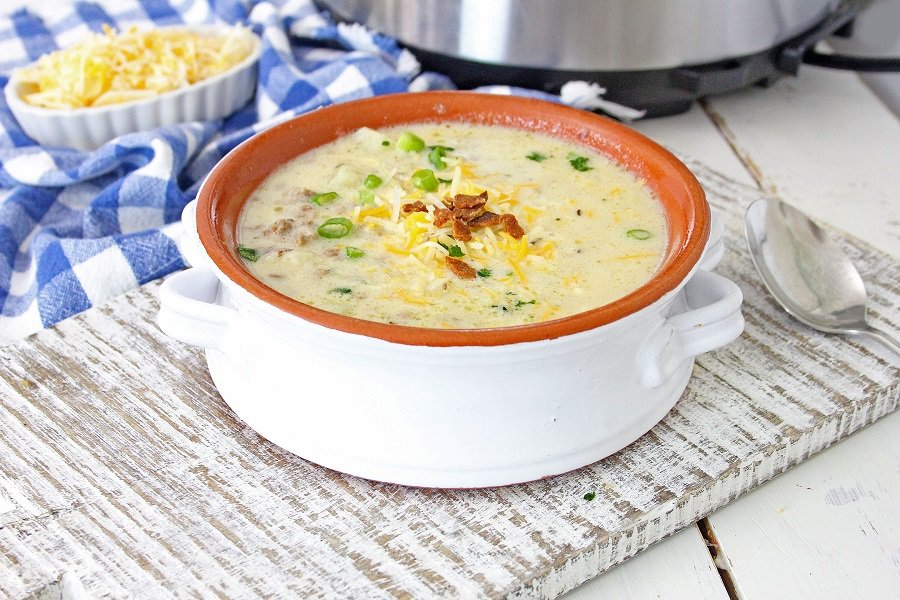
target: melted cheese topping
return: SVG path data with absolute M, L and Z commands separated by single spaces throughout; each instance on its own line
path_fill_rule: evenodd
M 254 276 L 283 294 L 320 308 L 369 320 L 435 328 L 475 328 L 508 326 L 559 318 L 608 304 L 641 286 L 653 275 L 665 250 L 667 231 L 661 204 L 641 181 L 598 153 L 543 134 L 504 128 L 447 123 L 381 130 L 363 129 L 293 160 L 271 175 L 249 198 L 240 218 L 238 238 L 245 264 Z M 435 216 L 459 194 L 475 196 L 486 191 L 485 211 L 515 216 L 525 233 L 517 238 L 502 225 L 470 228 L 471 240 L 455 239 L 451 221 L 437 226 Z M 408 130 L 428 144 L 421 150 L 405 151 L 396 142 Z M 462 278 L 450 268 L 447 257 L 454 257 L 470 267 L 472 278 Z M 425 168 L 434 173 L 433 190 L 413 176 Z M 426 210 L 407 212 L 403 206 L 420 202 Z M 434 145 L 449 148 L 435 161 Z M 378 186 L 365 186 L 369 175 L 378 176 Z M 344 219 L 337 224 L 320 228 L 328 219 Z
M 139 31 L 134 27 L 120 34 L 104 24 L 104 34 L 89 33 L 83 40 L 67 48 L 42 56 L 36 64 L 21 71 L 20 78 L 27 87 L 21 98 L 31 105 L 57 109 L 76 108 L 107 105 L 152 97 L 165 92 L 188 86 L 228 70 L 246 58 L 252 50 L 252 38 L 248 31 L 239 27 L 230 28 L 223 34 L 202 33 L 175 28 Z

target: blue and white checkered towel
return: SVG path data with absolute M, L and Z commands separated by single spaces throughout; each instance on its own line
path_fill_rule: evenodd
M 420 74 L 416 59 L 390 39 L 357 25 L 337 24 L 307 0 L 270 1 L 250 0 L 100 0 L 93 2 L 74 2 L 67 10 L 21 10 L 0 21 L 0 85 L 5 85 L 12 69 L 81 39 L 88 30 L 99 31 L 104 23 L 120 29 L 130 26 L 224 23 L 248 23 L 264 42 L 256 98 L 239 112 L 222 121 L 190 123 L 122 136 L 93 151 L 41 147 L 25 136 L 0 95 L 0 344 L 28 335 L 134 287 L 184 267 L 176 242 L 182 208 L 194 197 L 204 176 L 228 151 L 247 138 L 274 123 L 321 106 L 380 94 L 452 87 L 448 79 L 433 73 Z M 595 85 L 575 81 L 563 90 L 563 100 L 578 107 L 599 108 L 626 117 L 640 116 L 599 98 L 603 91 Z M 542 93 L 498 87 L 480 91 L 525 94 L 560 100 Z

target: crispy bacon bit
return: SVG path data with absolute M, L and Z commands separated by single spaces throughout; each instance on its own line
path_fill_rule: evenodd
M 500 216 L 501 222 L 506 230 L 514 239 L 518 239 L 522 238 L 525 232 L 518 222 L 515 216 L 511 214 L 504 214 Z
M 468 227 L 489 227 L 501 224 L 501 219 L 499 215 L 489 211 L 485 211 L 484 213 L 468 221 Z
M 436 227 L 441 227 L 453 218 L 453 213 L 449 209 L 439 208 L 434 209 L 434 220 L 433 222 Z
M 445 260 L 448 267 L 455 275 L 463 279 L 474 279 L 476 275 L 476 270 L 463 261 L 458 259 L 447 256 Z
M 484 207 L 488 198 L 487 191 L 483 191 L 482 193 L 476 196 L 463 194 L 457 194 L 452 201 L 452 207 L 456 209 L 472 209 Z
M 335 257 L 339 255 L 340 251 L 340 249 L 336 247 L 333 247 L 326 250 L 325 250 L 324 254 L 329 257 Z
M 463 222 L 453 218 L 452 227 L 453 236 L 456 240 L 465 242 L 472 240 L 472 235 L 468 226 Z
M 484 207 L 470 208 L 455 208 L 452 209 L 453 218 L 466 222 L 478 216 L 484 211 Z
M 293 226 L 295 222 L 293 218 L 283 218 L 276 221 L 268 228 L 264 232 L 265 235 L 281 235 L 289 231 Z
M 422 201 L 415 201 L 415 202 L 402 205 L 401 209 L 404 214 L 407 214 L 415 212 L 427 212 L 427 209 L 425 205 Z

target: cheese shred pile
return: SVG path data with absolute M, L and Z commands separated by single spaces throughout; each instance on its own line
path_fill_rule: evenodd
M 519 188 L 533 186 L 529 184 L 507 191 L 477 185 L 463 176 L 475 177 L 471 166 L 456 167 L 452 182 L 432 194 L 416 191 L 387 199 L 376 196 L 372 206 L 355 208 L 352 217 L 357 224 L 378 231 L 382 247 L 390 253 L 404 260 L 394 267 L 405 272 L 404 263 L 410 267 L 405 279 L 406 287 L 399 296 L 401 300 L 413 304 L 428 303 L 427 294 L 441 288 L 454 277 L 448 270 L 444 259 L 451 247 L 455 246 L 465 262 L 475 269 L 483 269 L 500 264 L 504 268 L 494 274 L 493 278 L 503 281 L 514 279 L 526 286 L 528 268 L 555 258 L 556 246 L 553 242 L 530 243 L 528 233 L 517 240 L 504 231 L 496 231 L 490 227 L 471 229 L 472 239 L 467 242 L 455 239 L 449 224 L 439 227 L 434 224 L 434 209 L 445 206 L 441 198 L 459 193 L 477 195 L 487 191 L 488 198 L 486 209 L 496 213 L 503 213 L 519 203 L 516 198 Z M 422 201 L 429 210 L 404 215 L 400 209 L 401 204 L 417 201 Z M 521 208 L 529 225 L 542 210 L 526 206 Z M 530 233 L 540 233 L 539 229 Z
M 252 37 L 244 28 L 234 27 L 219 33 L 204 33 L 177 28 L 139 31 L 134 27 L 120 34 L 104 24 L 104 34 L 92 33 L 76 45 L 42 56 L 34 66 L 23 69 L 19 77 L 26 84 L 22 99 L 31 105 L 56 109 L 68 109 L 108 105 L 147 98 L 188 86 L 228 70 L 246 58 L 252 50 Z

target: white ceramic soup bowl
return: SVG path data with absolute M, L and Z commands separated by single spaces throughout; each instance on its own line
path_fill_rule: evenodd
M 701 187 L 687 168 L 663 148 L 627 127 L 583 111 L 535 100 L 457 92 L 433 92 L 379 97 L 326 108 L 278 125 L 244 142 L 217 165 L 183 216 L 189 240 L 185 251 L 194 267 L 168 278 L 160 288 L 160 327 L 176 339 L 205 348 L 211 375 L 223 398 L 238 416 L 265 438 L 310 461 L 347 473 L 381 481 L 431 487 L 481 487 L 511 484 L 556 475 L 594 462 L 632 443 L 665 416 L 686 388 L 695 356 L 727 344 L 742 333 L 741 292 L 734 283 L 708 271 L 721 255 L 721 230 L 710 240 L 711 216 Z M 598 150 L 646 181 L 663 203 L 669 230 L 668 251 L 650 282 L 620 300 L 571 317 L 515 327 L 469 330 L 426 329 L 370 322 L 323 311 L 283 296 L 249 275 L 236 251 L 236 224 L 243 202 L 267 175 L 288 160 L 359 128 L 445 120 L 501 125 L 546 132 Z

